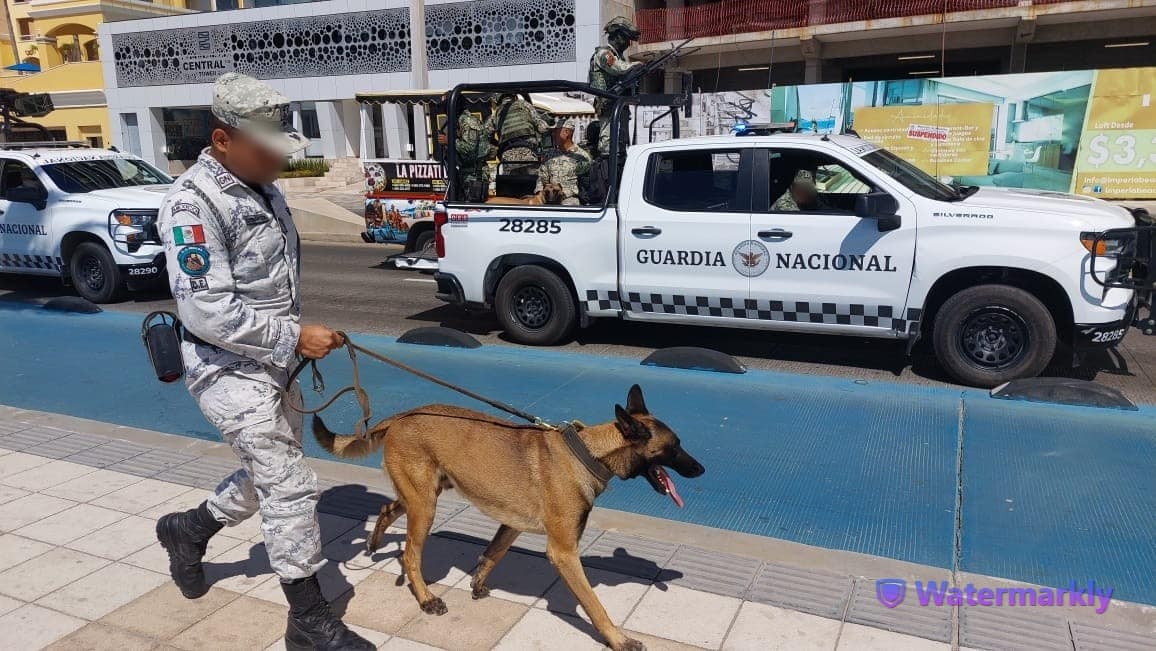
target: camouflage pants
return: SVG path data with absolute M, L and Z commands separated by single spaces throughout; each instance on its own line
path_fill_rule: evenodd
M 195 397 L 204 415 L 218 430 L 240 460 L 242 467 L 221 482 L 208 502 L 208 508 L 219 521 L 233 527 L 259 511 L 267 551 L 272 569 L 284 581 L 308 577 L 316 573 L 325 563 L 321 553 L 321 539 L 316 514 L 318 495 L 316 475 L 305 462 L 302 447 L 302 416 L 284 406 L 278 386 L 227 372 L 221 373 Z M 293 386 L 294 401 L 301 401 L 299 387 Z
M 598 155 L 609 155 L 610 143 L 610 124 L 613 112 L 609 107 L 603 111 L 597 114 L 600 128 L 598 142 Z M 630 115 L 629 111 L 623 110 L 619 117 L 620 128 L 622 134 L 628 134 Z M 620 145 L 619 156 L 625 155 L 624 147 L 629 145 L 629 136 L 623 136 L 623 141 Z
M 503 173 L 509 175 L 538 175 L 539 157 L 537 153 L 528 147 L 513 147 L 502 153 L 501 158 Z

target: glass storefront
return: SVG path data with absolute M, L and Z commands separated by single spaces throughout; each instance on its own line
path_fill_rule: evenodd
M 165 137 L 166 158 L 171 161 L 188 161 L 195 160 L 199 154 L 209 143 L 211 114 L 208 108 L 165 108 L 163 112 L 163 125 Z

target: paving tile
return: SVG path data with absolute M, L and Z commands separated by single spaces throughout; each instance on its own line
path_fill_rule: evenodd
M 241 542 L 205 564 L 206 578 L 210 585 L 240 593 L 248 592 L 273 576 L 264 544 L 247 542 Z M 211 541 L 220 538 L 216 535 Z
M 747 600 L 842 620 L 853 586 L 851 577 L 834 573 L 797 568 L 776 563 L 765 563 L 748 592 Z
M 846 621 L 948 643 L 952 637 L 951 608 L 923 607 L 915 598 L 909 599 L 893 608 L 888 608 L 880 603 L 876 595 L 875 581 L 869 579 L 857 579 L 852 599 L 846 615 Z
M 390 635 L 361 627 L 347 624 L 350 629 L 371 643 L 379 647 L 384 644 L 390 639 Z M 283 637 L 267 647 L 265 651 L 286 651 L 286 646 Z
M 141 481 L 140 477 L 104 470 L 98 469 L 90 473 L 60 484 L 39 490 L 40 493 L 81 502 L 87 502 Z
M 621 626 L 651 586 L 650 581 L 594 568 L 584 568 L 593 589 L 611 619 L 616 625 Z M 589 622 L 588 614 L 578 607 L 578 603 L 569 589 L 563 581 L 559 580 L 549 589 L 544 597 L 535 603 L 536 607 L 571 616 L 577 616 Z
M 28 495 L 29 491 L 4 485 L 0 485 L 0 505 Z
M 1072 622 L 1071 629 L 1076 651 L 1150 651 L 1156 644 L 1152 635 L 1143 635 L 1075 622 Z
M 601 638 L 591 624 L 583 620 L 538 609 L 530 609 L 494 647 L 495 651 L 520 651 L 524 650 L 551 651 L 557 649 L 598 651 L 603 648 Z
M 321 568 L 317 575 L 323 594 L 331 603 L 339 599 L 355 588 L 356 585 L 368 578 L 375 571 L 371 570 L 353 570 L 345 568 L 340 563 L 330 562 Z M 272 576 L 246 593 L 249 596 L 261 599 L 287 607 L 288 604 L 284 596 L 279 577 Z
M 240 540 L 259 542 L 263 542 L 262 520 L 258 513 L 235 525 L 224 527 L 220 532 L 220 534 Z M 210 496 L 211 492 L 204 489 L 193 489 L 198 491 L 201 498 L 194 506 L 198 506 Z
M 98 468 L 106 468 L 149 452 L 152 448 L 142 445 L 125 441 L 118 441 L 114 440 L 79 452 L 66 458 L 66 460 Z
M 18 452 L 12 452 L 0 457 L 0 478 L 5 478 L 22 473 L 30 469 L 45 465 L 53 460 L 47 458 Z
M 839 651 L 947 651 L 952 648 L 949 644 L 853 623 L 845 623 L 842 628 L 837 649 Z
M 173 646 L 188 651 L 201 651 L 205 649 L 265 649 L 283 636 L 285 629 L 286 613 L 283 607 L 262 600 L 241 596 L 182 632 L 170 641 Z
M 55 497 L 33 493 L 0 505 L 0 530 L 7 531 L 14 531 L 35 522 L 75 506 L 76 502 Z
M 0 437 L 8 435 L 31 427 L 31 425 L 26 423 L 15 421 L 0 421 Z
M 689 589 L 671 585 L 664 590 L 657 585 L 650 588 L 626 623 L 626 628 L 648 634 L 709 648 L 719 648 L 742 602 L 738 599 Z
M 492 539 L 498 528 L 498 523 L 471 506 L 460 511 L 433 530 L 440 536 L 457 538 L 465 541 L 487 545 Z M 522 533 L 515 542 L 512 549 L 544 556 L 546 548 L 546 536 L 537 534 Z M 581 552 L 603 533 L 600 529 L 588 528 L 580 539 L 578 547 Z M 395 525 L 404 528 L 404 520 Z
M 0 437 L 0 447 L 16 451 L 24 450 L 68 435 L 72 432 L 39 426 L 35 426 Z
M 53 545 L 11 534 L 0 535 L 0 571 L 13 567 L 54 549 Z
M 169 576 L 124 564 L 114 563 L 103 568 L 39 599 L 36 603 L 70 615 L 94 621 L 169 581 Z
M 674 555 L 665 565 L 657 580 L 688 588 L 743 599 L 749 587 L 753 582 L 762 564 L 759 560 L 746 557 L 683 546 L 678 549 Z
M 114 491 L 90 501 L 90 504 L 128 513 L 137 514 L 161 503 L 188 492 L 188 487 L 153 479 L 146 479 Z
M 395 634 L 407 623 L 419 615 L 426 616 L 421 611 L 417 601 L 408 587 L 398 583 L 399 576 L 388 572 L 374 571 L 370 576 L 356 585 L 352 593 L 335 605 L 344 607 L 344 621 L 388 634 Z M 439 596 L 445 593 L 449 588 L 435 584 L 430 586 L 431 592 Z
M 234 473 L 240 468 L 240 462 L 233 459 L 221 459 L 205 457 L 197 457 L 189 462 L 168 468 L 154 477 L 170 482 L 210 490 L 218 486 L 222 480 Z
M 141 550 L 150 545 L 156 545 L 155 522 L 138 516 L 128 516 L 110 525 L 67 543 L 66 547 L 112 560 L 120 560 Z
M 0 593 L 30 602 L 62 587 L 76 581 L 108 564 L 107 560 L 79 552 L 62 548 L 57 548 L 12 568 L 0 573 Z
M 379 548 L 369 555 L 366 548 L 368 538 L 375 526 L 375 522 L 370 521 L 358 524 L 327 543 L 323 548 L 325 558 L 338 562 L 353 570 L 383 569 L 388 565 L 394 565 L 392 572 L 399 573 L 401 569 L 393 562 L 400 556 L 404 539 L 404 530 L 391 527 L 387 529 L 379 544 Z M 440 543 L 442 539 L 437 539 L 432 543 Z
M 1 617 L 0 618 L 0 630 L 4 631 L 4 647 L 8 649 L 30 650 L 44 647 L 68 635 L 85 625 L 86 621 L 31 604 L 27 604 Z
M 87 434 L 76 433 L 62 437 L 25 449 L 26 453 L 57 459 L 62 459 L 108 442 L 108 439 Z
M 838 620 L 825 618 L 810 614 L 752 602 L 744 602 L 722 646 L 722 651 L 830 651 L 834 649 L 839 635 L 841 624 Z
M 494 598 L 474 601 L 468 591 L 451 589 L 442 595 L 449 612 L 441 616 L 422 614 L 403 626 L 398 634 L 405 638 L 444 648 L 450 651 L 461 651 L 488 650 L 506 635 L 528 610 L 526 606 Z
M 558 573 L 547 560 L 542 557 L 515 552 L 509 552 L 489 575 L 486 585 L 491 589 L 490 596 L 532 606 L 555 582 L 560 580 Z M 454 587 L 469 590 L 472 577 L 468 576 Z
M 168 573 L 169 561 L 167 553 L 155 538 L 143 548 L 119 560 L 125 563 L 164 574 Z M 210 539 L 204 559 L 206 563 L 240 545 L 244 545 L 247 550 L 251 544 L 224 537 L 218 535 Z
M 1071 650 L 1072 643 L 1067 621 L 1062 617 L 1034 612 L 1027 608 L 1013 608 L 971 607 L 965 606 L 959 609 L 959 645 L 981 648 L 1051 650 L 1058 649 Z
M 92 473 L 96 470 L 90 467 L 65 461 L 55 460 L 49 463 L 30 469 L 18 474 L 5 477 L 1 481 L 7 485 L 31 491 L 37 491 L 64 483 L 76 478 Z
M 679 548 L 677 544 L 631 535 L 614 532 L 607 532 L 600 536 L 582 552 L 582 561 L 584 565 L 654 580 Z
M 1 595 L 0 596 L 0 615 L 6 614 L 18 608 L 23 605 L 22 601 Z
M 643 642 L 647 651 L 701 651 L 703 647 L 686 644 L 664 638 L 644 634 L 634 631 L 624 631 L 628 637 Z
M 71 508 L 28 525 L 16 531 L 19 535 L 57 545 L 64 545 L 127 517 L 124 513 L 85 504 L 79 504 Z
M 99 623 L 89 623 L 76 631 L 44 649 L 48 651 L 147 651 L 156 647 L 156 642 L 149 638 Z
M 152 477 L 175 467 L 192 461 L 199 458 L 193 455 L 165 450 L 149 449 L 149 450 L 108 466 L 107 469 L 145 477 Z
M 162 516 L 169 513 L 185 511 L 196 507 L 210 496 L 209 492 L 202 489 L 184 487 L 187 491 L 138 513 L 137 514 L 155 521 Z
M 224 590 L 213 588 L 205 595 L 195 600 L 186 599 L 172 583 L 166 583 L 103 617 L 99 622 L 146 636 L 163 640 L 168 640 L 238 598 L 238 594 Z M 284 628 L 277 628 L 278 635 L 283 633 Z
M 378 646 L 380 651 L 440 651 L 437 647 L 395 636 L 391 638 L 383 645 Z

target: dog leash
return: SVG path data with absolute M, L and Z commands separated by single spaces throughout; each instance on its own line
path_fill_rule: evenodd
M 368 397 L 361 385 L 357 353 L 363 354 L 371 358 L 412 374 L 425 380 L 465 395 L 544 429 L 558 429 L 546 421 L 505 403 L 491 399 L 441 379 L 357 344 L 345 332 L 337 331 L 342 339 L 342 346 L 347 349 L 352 369 L 352 384 L 339 390 L 328 400 L 317 408 L 309 409 L 295 404 L 287 392 L 286 397 L 286 404 L 296 412 L 304 414 L 317 414 L 328 408 L 341 396 L 350 392 L 354 393 L 362 411 L 362 419 L 355 425 L 355 435 L 359 438 L 363 438 L 368 429 L 372 414 Z M 324 380 L 317 367 L 316 360 L 303 359 L 289 376 L 287 386 L 291 386 L 307 365 L 312 367 L 313 390 L 319 394 L 325 391 Z

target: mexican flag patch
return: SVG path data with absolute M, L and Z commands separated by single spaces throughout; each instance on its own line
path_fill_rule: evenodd
M 175 245 L 187 245 L 202 244 L 206 242 L 202 225 L 189 225 L 187 226 L 177 226 L 173 227 L 173 234 Z

